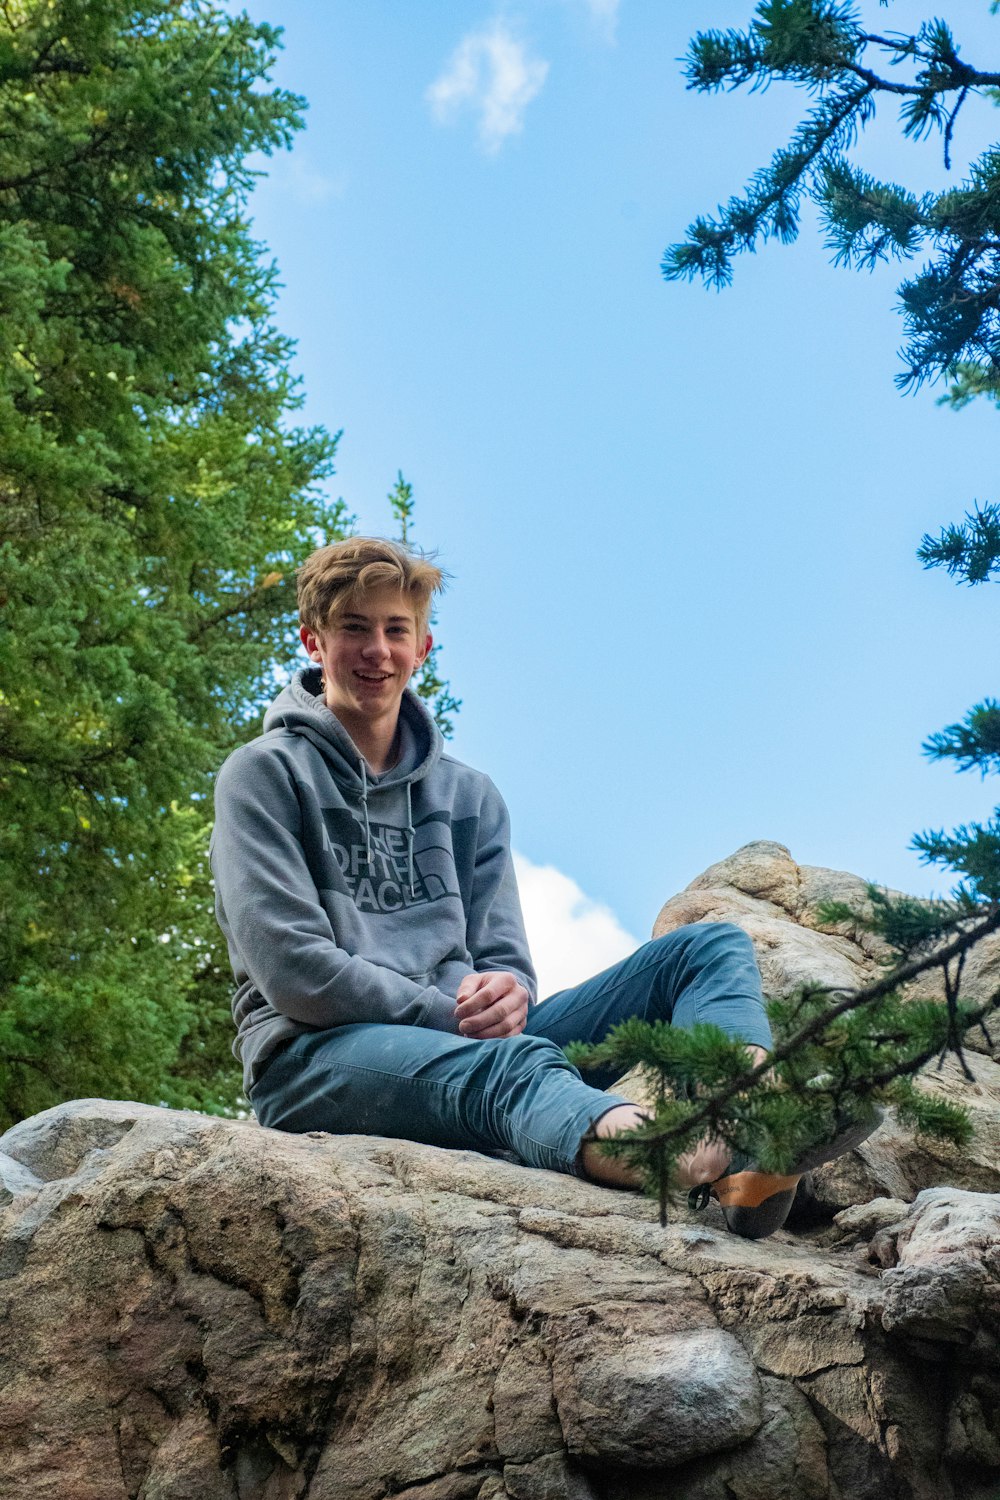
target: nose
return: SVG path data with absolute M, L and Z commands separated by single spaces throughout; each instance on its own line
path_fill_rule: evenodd
M 388 636 L 380 629 L 376 629 L 366 642 L 363 648 L 363 656 L 367 659 L 374 661 L 383 660 L 389 655 L 389 647 Z

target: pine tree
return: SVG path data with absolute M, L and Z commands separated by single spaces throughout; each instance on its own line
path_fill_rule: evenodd
M 229 970 L 214 923 L 205 852 L 213 773 L 229 749 L 256 730 L 276 672 L 295 652 L 293 571 L 311 548 L 344 532 L 346 512 L 323 496 L 337 440 L 322 428 L 295 425 L 301 395 L 290 365 L 292 346 L 272 325 L 276 274 L 245 215 L 255 156 L 287 147 L 302 122 L 303 100 L 268 83 L 280 33 L 205 0 L 11 0 L 0 9 L 0 795 L 0 1126 L 69 1096 L 100 1093 L 200 1107 L 231 1108 L 240 1088 L 230 1052 Z
M 452 718 L 461 706 L 461 701 L 453 696 L 448 682 L 439 676 L 440 660 L 440 645 L 435 644 L 427 656 L 412 684 L 417 694 L 429 704 L 437 724 L 445 738 L 451 738 L 453 731 Z M 390 510 L 399 527 L 399 540 L 405 544 L 411 543 L 410 526 L 414 512 L 413 487 L 405 481 L 402 472 L 398 472 L 396 484 L 388 496 Z
M 959 408 L 977 395 L 1000 401 L 1000 146 L 983 152 L 960 187 L 918 195 L 864 173 L 849 158 L 859 134 L 874 123 L 878 103 L 898 104 L 904 136 L 940 133 L 946 166 L 960 111 L 978 93 L 1000 103 L 1000 71 L 973 66 L 961 57 L 950 26 L 936 18 L 908 34 L 881 35 L 864 29 L 854 6 L 825 0 L 761 0 L 747 29 L 696 34 L 684 65 L 688 85 L 703 92 L 786 80 L 807 90 L 815 102 L 791 139 L 715 217 L 699 217 L 663 258 L 666 279 L 699 277 L 716 289 L 730 284 L 735 256 L 775 238 L 787 243 L 797 236 L 803 202 L 817 205 L 836 262 L 860 270 L 885 259 L 928 258 L 900 288 L 906 335 L 901 390 L 945 378 L 949 404 Z M 918 834 L 913 843 L 924 859 L 961 876 L 950 902 L 894 900 L 872 887 L 864 914 L 832 905 L 816 913 L 820 924 L 866 926 L 883 937 L 893 958 L 884 977 L 864 991 L 829 993 L 813 987 L 769 1004 L 776 1045 L 768 1063 L 750 1069 L 746 1050 L 712 1027 L 688 1033 L 631 1021 L 596 1048 L 571 1048 L 573 1061 L 641 1068 L 657 1105 L 655 1120 L 607 1149 L 637 1164 L 665 1214 L 667 1185 L 676 1157 L 709 1130 L 774 1170 L 786 1170 L 804 1148 L 834 1135 L 840 1123 L 888 1102 L 917 1129 L 962 1143 L 971 1129 L 964 1110 L 916 1090 L 912 1078 L 932 1059 L 951 1049 L 963 1060 L 963 1037 L 1000 1005 L 1000 991 L 976 1009 L 962 1004 L 960 988 L 965 954 L 981 938 L 1000 929 L 1000 808 L 988 823 Z M 1000 505 L 980 505 L 920 544 L 919 559 L 975 586 L 1000 572 Z M 926 743 L 927 754 L 984 773 L 1000 770 L 1000 703 L 989 698 Z M 946 1001 L 921 996 L 921 987 L 935 973 L 943 975 Z

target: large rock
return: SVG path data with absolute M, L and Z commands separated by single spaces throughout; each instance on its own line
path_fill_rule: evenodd
M 288 1136 L 255 1125 L 123 1103 L 78 1100 L 21 1123 L 0 1139 L 0 1275 L 6 1334 L 0 1349 L 0 1496 L 20 1500 L 548 1500 L 993 1500 L 1000 1495 L 1000 1073 L 993 1043 L 981 1038 L 970 1085 L 951 1062 L 922 1083 L 969 1103 L 978 1133 L 963 1153 L 918 1139 L 891 1119 L 860 1150 L 811 1175 L 812 1226 L 753 1244 L 728 1235 L 716 1205 L 695 1221 L 678 1202 L 665 1232 L 645 1199 L 482 1156 L 364 1137 Z M 878 973 L 880 946 L 852 924 L 828 931 L 817 922 L 816 903 L 828 896 L 863 904 L 865 885 L 854 876 L 796 866 L 782 845 L 752 844 L 708 871 L 662 909 L 656 932 L 699 920 L 734 920 L 751 933 L 770 994 L 809 980 L 855 988 Z M 1000 939 L 969 958 L 967 994 L 984 997 L 1000 984 Z
M 884 975 L 883 962 L 891 956 L 883 941 L 851 921 L 830 927 L 819 922 L 818 909 L 823 902 L 842 901 L 863 916 L 871 912 L 866 880 L 850 873 L 796 864 L 786 846 L 770 841 L 755 841 L 705 871 L 663 906 L 654 925 L 654 937 L 690 921 L 732 921 L 745 928 L 753 939 L 767 995 L 784 994 L 807 982 L 856 989 Z M 968 954 L 962 978 L 962 998 L 975 1005 L 1000 992 L 1000 933 L 980 941 Z M 968 1038 L 970 1047 L 988 1055 L 1000 1055 L 1000 1018 L 994 1018 L 984 1032 L 978 1028 Z M 922 995 L 942 996 L 940 981 L 931 973 L 919 981 Z M 993 1040 L 989 1034 L 991 1026 L 997 1033 Z
M 846 989 L 861 988 L 884 975 L 889 952 L 882 941 L 852 922 L 825 927 L 816 915 L 822 901 L 840 900 L 863 914 L 870 909 L 865 881 L 849 873 L 797 865 L 783 844 L 761 841 L 746 845 L 729 858 L 709 868 L 663 906 L 654 926 L 654 937 L 691 922 L 728 921 L 743 927 L 752 938 L 767 996 L 783 995 L 806 983 Z M 911 1200 L 923 1189 L 944 1184 L 985 1192 L 1000 1192 L 1000 1021 L 993 1019 L 985 1031 L 978 1028 L 970 1036 L 966 1062 L 975 1079 L 968 1081 L 954 1056 L 926 1070 L 918 1086 L 966 1105 L 975 1131 L 970 1145 L 960 1148 L 913 1134 L 890 1114 L 884 1125 L 861 1148 L 813 1173 L 799 1195 L 820 1218 L 877 1196 Z M 978 1005 L 1000 990 L 1000 933 L 979 942 L 969 953 L 962 979 L 962 999 Z M 940 981 L 936 974 L 920 979 L 920 994 L 941 999 Z
M 0 1217 L 0 1275 L 6 1319 L 0 1355 L 0 1494 L 30 1500 L 473 1500 L 988 1500 L 1000 1487 L 1000 1197 L 940 1188 L 911 1204 L 870 1205 L 824 1250 L 784 1234 L 755 1245 L 679 1214 L 663 1232 L 648 1200 L 481 1156 L 365 1137 L 288 1136 L 243 1123 L 128 1104 L 81 1101 L 27 1120 L 0 1139 L 8 1186 Z

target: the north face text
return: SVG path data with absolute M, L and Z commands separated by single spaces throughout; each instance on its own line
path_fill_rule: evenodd
M 422 822 L 415 827 L 412 884 L 405 829 L 389 824 L 371 822 L 367 845 L 363 825 L 346 809 L 324 809 L 324 848 L 334 859 L 347 890 L 360 911 L 391 913 L 412 906 L 429 903 L 460 892 L 449 887 L 448 876 L 454 884 L 449 828 L 443 820 L 433 818 Z

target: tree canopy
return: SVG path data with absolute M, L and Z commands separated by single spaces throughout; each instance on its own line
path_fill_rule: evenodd
M 229 1050 L 228 972 L 213 923 L 205 851 L 212 772 L 239 739 L 253 732 L 276 671 L 294 652 L 292 573 L 312 547 L 343 534 L 344 506 L 323 496 L 337 439 L 323 428 L 295 424 L 301 395 L 290 365 L 292 346 L 274 327 L 275 272 L 246 215 L 256 159 L 288 146 L 301 124 L 304 101 L 269 82 L 280 32 L 204 0 L 6 0 L 0 11 L 0 785 L 0 1125 L 74 1094 L 100 1093 L 216 1108 L 234 1102 L 238 1088 Z
M 860 270 L 888 258 L 907 259 L 929 250 L 929 259 L 900 289 L 906 336 L 899 384 L 904 388 L 938 377 L 978 373 L 992 390 L 1000 389 L 1000 315 L 995 298 L 1000 269 L 1000 219 L 997 207 L 1000 147 L 991 147 L 974 163 L 966 182 L 941 193 L 914 193 L 896 184 L 877 180 L 851 162 L 850 151 L 884 102 L 898 106 L 902 133 L 914 139 L 939 132 L 946 166 L 959 114 L 971 96 L 1000 89 L 1000 71 L 973 65 L 962 58 L 951 28 L 944 20 L 929 20 L 911 33 L 876 33 L 862 26 L 855 6 L 828 0 L 763 0 L 747 29 L 697 33 L 684 62 L 688 87 L 702 92 L 787 81 L 809 90 L 815 102 L 790 139 L 714 217 L 701 216 L 689 227 L 686 239 L 666 250 L 662 268 L 667 279 L 698 276 L 717 288 L 732 280 L 734 257 L 773 238 L 788 242 L 799 233 L 803 200 L 816 204 L 836 262 Z

